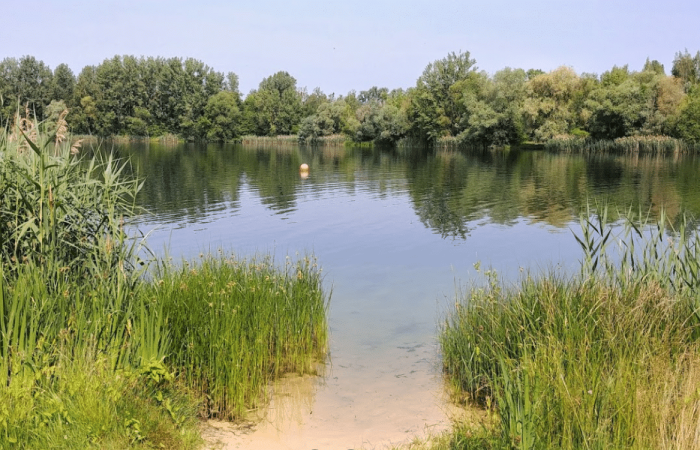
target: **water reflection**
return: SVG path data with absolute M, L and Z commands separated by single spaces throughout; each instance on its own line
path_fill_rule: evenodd
M 325 273 L 324 285 L 332 295 L 330 315 L 332 366 L 327 378 L 292 386 L 307 390 L 285 391 L 273 399 L 273 409 L 266 412 L 270 441 L 256 435 L 237 448 L 274 447 L 281 441 L 289 448 L 351 448 L 359 442 L 404 441 L 420 430 L 446 425 L 435 339 L 441 311 L 454 302 L 455 285 L 474 281 L 473 265 L 478 261 L 497 270 L 501 279 L 514 282 L 521 268 L 575 273 L 580 251 L 568 228 L 586 203 L 609 199 L 615 208 L 635 207 L 656 214 L 662 206 L 676 219 L 681 211 L 700 212 L 699 159 L 694 157 L 646 157 L 558 155 L 542 152 L 464 152 L 346 148 L 259 148 L 213 145 L 139 146 L 118 148 L 122 154 L 131 156 L 134 170 L 147 179 L 138 202 L 152 213 L 136 219 L 135 226 L 163 225 L 149 237 L 149 245 L 157 251 L 165 243 L 175 258 L 196 256 L 201 250 L 231 249 L 242 255 L 263 251 L 279 258 L 309 251 L 317 255 Z M 309 178 L 301 178 L 299 168 L 302 163 L 310 165 Z
M 152 215 L 148 221 L 163 223 L 194 223 L 219 214 L 235 215 L 239 209 L 242 189 L 253 193 L 274 214 L 289 216 L 297 211 L 299 198 L 319 198 L 333 191 L 352 195 L 359 191 L 368 192 L 377 198 L 408 195 L 419 219 L 426 227 L 444 238 L 467 239 L 472 222 L 512 225 L 522 218 L 560 228 L 568 225 L 588 203 L 608 201 L 614 209 L 625 210 L 631 207 L 656 214 L 663 206 L 672 220 L 678 220 L 683 210 L 697 215 L 700 210 L 700 192 L 697 188 L 697 178 L 700 173 L 700 160 L 693 156 L 671 156 L 567 155 L 528 151 L 490 152 L 429 151 L 424 149 L 387 150 L 334 147 L 315 149 L 293 147 L 255 148 L 232 145 L 187 145 L 169 146 L 143 144 L 119 147 L 118 152 L 130 156 L 135 170 L 147 180 L 138 200 Z M 311 171 L 309 177 L 301 177 L 298 169 L 303 162 L 310 165 Z

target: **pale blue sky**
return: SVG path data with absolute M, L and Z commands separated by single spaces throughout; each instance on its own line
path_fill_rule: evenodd
M 217 0 L 78 0 L 40 1 L 7 6 L 0 30 L 0 58 L 33 55 L 53 68 L 65 61 L 77 75 L 84 65 L 95 65 L 115 55 L 195 57 L 220 72 L 233 71 L 239 75 L 241 91 L 245 94 L 265 77 L 284 69 L 297 79 L 299 87 L 319 87 L 326 93 L 346 94 L 350 89 L 363 90 L 375 85 L 392 89 L 411 87 L 429 62 L 442 58 L 450 51 L 469 51 L 480 69 L 492 73 L 506 67 L 550 70 L 564 64 L 579 72 L 601 73 L 615 65 L 629 64 L 631 69 L 639 71 L 647 57 L 661 61 L 669 74 L 675 53 L 686 48 L 693 54 L 700 49 L 700 2 L 696 0 L 597 0 L 463 1 L 447 0 L 415 1 L 358 0 L 353 2 L 260 0 L 240 2 Z

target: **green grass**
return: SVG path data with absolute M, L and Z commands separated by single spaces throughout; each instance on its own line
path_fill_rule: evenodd
M 538 278 L 526 277 L 517 288 L 506 288 L 487 270 L 488 286 L 470 290 L 448 315 L 440 333 L 444 369 L 456 396 L 494 410 L 499 420 L 493 429 L 472 433 L 455 431 L 448 448 L 489 448 L 546 449 L 699 448 L 700 393 L 700 353 L 697 286 L 697 238 L 682 226 L 677 233 L 668 233 L 663 223 L 620 226 L 606 223 L 604 210 L 599 216 L 583 216 L 581 236 L 576 236 L 584 251 L 581 274 L 567 279 L 552 273 Z
M 141 184 L 125 175 L 126 162 L 100 157 L 85 158 L 55 137 L 34 132 L 40 127 L 22 120 L 22 128 L 0 134 L 0 448 L 197 448 L 201 443 L 197 427 L 199 417 L 244 418 L 247 410 L 263 406 L 269 381 L 286 372 L 314 373 L 317 363 L 324 363 L 327 350 L 327 297 L 321 290 L 321 271 L 312 259 L 288 260 L 280 267 L 267 257 L 243 261 L 222 253 L 176 267 L 165 261 L 143 261 L 138 257 L 141 242 L 124 232 L 124 221 L 138 212 L 133 202 Z
M 187 386 L 207 398 L 206 415 L 229 419 L 245 418 L 247 409 L 259 407 L 265 401 L 266 387 L 273 378 L 289 372 L 302 374 L 316 373 L 316 364 L 325 362 L 328 340 L 326 317 L 328 301 L 321 288 L 320 270 L 312 259 L 304 258 L 294 263 L 289 257 L 284 268 L 279 269 L 269 257 L 247 260 L 221 254 L 217 257 L 203 255 L 200 261 L 184 263 L 179 269 L 165 264 L 156 275 L 157 280 L 146 288 L 143 295 L 161 308 L 167 319 L 168 338 L 171 343 L 167 360 Z

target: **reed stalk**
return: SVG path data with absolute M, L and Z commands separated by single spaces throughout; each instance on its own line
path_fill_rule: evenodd
M 700 355 L 697 269 L 698 265 L 697 234 L 684 223 L 674 232 L 662 217 L 658 223 L 650 223 L 628 214 L 623 221 L 610 222 L 606 209 L 584 213 L 581 219 L 581 232 L 575 236 L 583 251 L 580 274 L 567 278 L 551 273 L 537 278 L 526 276 L 517 288 L 504 288 L 493 272 L 486 270 L 487 286 L 474 288 L 460 298 L 440 329 L 444 369 L 456 395 L 494 409 L 501 421 L 495 429 L 475 434 L 473 439 L 488 439 L 492 448 L 542 449 L 621 448 L 696 448 L 700 398 L 687 387 L 697 380 Z M 469 441 L 469 434 L 459 439 Z
M 631 136 L 623 137 L 612 140 L 597 140 L 587 137 L 581 137 L 569 135 L 555 137 L 545 143 L 545 148 L 550 151 L 560 151 L 570 153 L 603 153 L 608 152 L 621 153 L 674 154 L 696 152 L 700 151 L 700 144 L 687 142 L 667 136 Z

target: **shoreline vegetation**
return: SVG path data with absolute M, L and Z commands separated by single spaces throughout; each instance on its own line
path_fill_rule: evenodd
M 142 182 L 126 176 L 128 163 L 109 156 L 83 156 L 78 143 L 68 143 L 64 114 L 50 136 L 40 124 L 22 119 L 12 131 L 0 133 L 0 410 L 0 448 L 148 448 L 193 449 L 201 447 L 200 419 L 210 417 L 236 421 L 245 420 L 247 411 L 265 405 L 269 382 L 285 373 L 316 374 L 328 352 L 327 296 L 322 290 L 321 271 L 314 258 L 302 255 L 279 262 L 263 255 L 243 260 L 224 252 L 178 263 L 166 259 L 143 260 L 142 238 L 126 235 L 123 222 L 138 212 L 133 202 Z
M 460 427 L 444 439 L 439 448 L 462 449 L 606 449 L 610 448 L 651 449 L 699 448 L 700 397 L 697 388 L 700 377 L 700 321 L 698 296 L 700 259 L 700 242 L 697 231 L 684 222 L 677 230 L 669 229 L 664 216 L 657 223 L 640 223 L 641 214 L 624 216 L 621 223 L 608 223 L 605 207 L 597 212 L 582 216 L 580 234 L 575 236 L 583 251 L 580 274 L 567 279 L 554 272 L 537 277 L 525 276 L 516 287 L 505 287 L 491 270 L 481 271 L 487 280 L 486 287 L 474 288 L 462 295 L 444 321 L 440 335 L 444 371 L 457 399 L 492 410 L 491 420 L 478 428 Z
M 258 88 L 241 94 L 236 73 L 222 73 L 193 58 L 116 56 L 83 68 L 77 75 L 63 63 L 53 70 L 32 56 L 0 60 L 0 127 L 12 128 L 17 111 L 28 109 L 40 122 L 55 123 L 64 109 L 71 110 L 71 133 L 120 140 L 136 139 L 177 141 L 240 142 L 277 145 L 295 142 L 305 145 L 339 145 L 424 146 L 446 148 L 500 148 L 528 143 L 547 146 L 550 150 L 581 151 L 648 149 L 655 151 L 697 151 L 700 144 L 700 51 L 693 55 L 686 50 L 676 54 L 670 71 L 657 61 L 647 59 L 638 72 L 627 65 L 615 66 L 601 74 L 577 73 L 566 65 L 553 70 L 505 68 L 492 74 L 479 70 L 469 52 L 452 53 L 427 65 L 413 87 L 394 89 L 375 86 L 341 95 L 297 86 L 296 78 L 282 70 L 260 81 Z
M 278 263 L 265 255 L 243 260 L 224 252 L 174 264 L 169 258 L 143 260 L 143 239 L 124 233 L 124 221 L 138 212 L 134 201 L 142 182 L 128 177 L 128 162 L 97 154 L 83 157 L 80 140 L 71 140 L 64 109 L 52 120 L 37 122 L 18 115 L 0 137 L 0 446 L 12 448 L 201 448 L 198 425 L 203 416 L 243 421 L 248 410 L 265 406 L 268 382 L 284 373 L 317 374 L 328 353 L 328 296 L 322 290 L 322 273 L 314 258 L 301 255 Z M 567 279 L 556 273 L 525 277 L 517 288 L 503 286 L 493 271 L 483 271 L 488 283 L 463 294 L 446 317 L 439 334 L 444 371 L 457 400 L 487 409 L 490 420 L 476 427 L 458 423 L 452 432 L 431 443 L 434 448 L 461 449 L 700 448 L 697 426 L 700 421 L 700 301 L 700 240 L 689 220 L 672 229 L 663 214 L 658 222 L 645 222 L 642 214 L 628 214 L 611 223 L 605 208 L 583 214 L 580 233 L 575 236 L 583 251 L 580 274 Z M 655 136 L 609 140 L 622 151 L 689 151 L 675 138 Z M 446 147 L 460 139 L 443 138 Z M 566 151 L 577 151 L 578 140 Z M 293 143 L 293 134 L 282 141 Z

